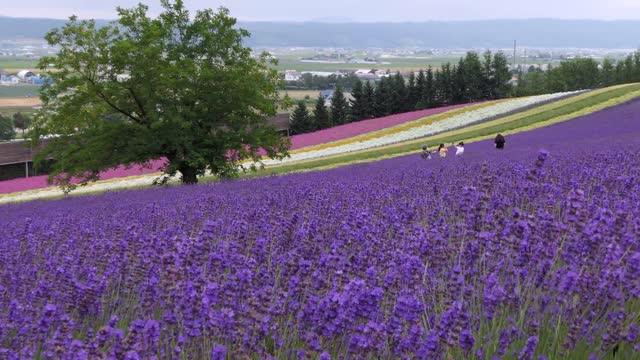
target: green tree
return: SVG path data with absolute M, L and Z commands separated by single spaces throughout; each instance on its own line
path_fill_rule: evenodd
M 403 77 L 398 70 L 394 75 L 389 77 L 390 85 L 391 89 L 390 94 L 390 110 L 389 108 L 391 114 L 401 113 L 407 111 L 405 107 L 407 95 L 407 91 L 404 77 Z
M 452 73 L 452 68 L 450 63 L 447 63 L 442 66 L 440 70 L 436 72 L 435 77 L 436 101 L 437 106 L 443 106 L 450 105 L 454 103 L 453 99 L 454 95 L 454 77 Z
M 498 99 L 507 97 L 511 95 L 512 87 L 509 83 L 512 77 L 511 72 L 508 65 L 508 60 L 504 53 L 500 51 L 494 55 L 492 64 L 493 70 L 492 74 L 494 78 L 492 84 L 494 86 L 493 93 L 493 98 Z
M 340 125 L 346 123 L 348 119 L 349 111 L 349 105 L 345 97 L 341 86 L 339 84 L 334 91 L 331 100 L 330 112 L 331 114 L 331 122 L 335 125 Z
M 426 75 L 425 84 L 422 95 L 422 100 L 426 108 L 432 108 L 436 106 L 436 98 L 435 94 L 436 94 L 434 74 L 431 65 L 429 65 L 426 71 Z
M 316 130 L 316 127 L 307 109 L 306 102 L 302 100 L 298 102 L 296 107 L 291 116 L 290 121 L 290 130 L 292 135 L 311 132 Z
M 374 108 L 375 104 L 374 93 L 375 90 L 369 81 L 366 81 L 364 86 L 363 93 L 364 102 L 367 104 L 364 114 L 365 114 L 364 119 L 369 119 L 374 117 Z
M 604 86 L 610 86 L 614 84 L 615 82 L 615 68 L 613 64 L 613 61 L 609 58 L 605 58 L 602 64 L 602 69 L 601 73 L 602 73 L 601 79 L 603 87 Z
M 495 72 L 494 61 L 492 52 L 488 50 L 484 53 L 483 57 L 482 68 L 482 73 L 484 81 L 481 87 L 482 97 L 485 99 L 494 99 L 496 96 L 496 92 L 497 84 L 495 76 Z
M 463 96 L 463 102 L 472 102 L 486 99 L 488 94 L 485 94 L 486 85 L 488 81 L 484 75 L 483 70 L 483 66 L 478 54 L 475 52 L 471 51 L 466 54 L 462 67 L 464 67 L 463 76 L 464 87 Z
M 415 110 L 420 95 L 417 91 L 415 74 L 412 70 L 408 77 L 407 89 L 407 93 L 406 106 L 407 111 L 411 111 Z
M 600 85 L 599 72 L 599 63 L 590 58 L 579 58 L 563 62 L 557 67 L 553 69 L 548 73 L 549 83 L 548 92 L 557 92 L 578 90 L 594 88 Z M 632 69 L 633 63 L 630 56 L 625 62 L 625 67 L 630 66 Z M 628 72 L 627 79 L 633 79 L 632 70 Z
M 386 116 L 390 114 L 390 95 L 389 77 L 382 77 L 378 83 L 374 91 L 373 111 L 372 115 L 376 118 L 382 117 Z
M 0 115 L 0 141 L 5 141 L 13 139 L 15 136 L 15 131 L 14 124 L 11 118 L 10 117 L 6 117 L 1 114 Z
M 468 96 L 468 89 L 466 69 L 463 58 L 461 58 L 457 66 L 452 67 L 453 87 L 453 95 L 452 93 L 453 104 L 458 104 L 467 102 Z
M 415 89 L 417 97 L 417 101 L 415 106 L 415 110 L 421 110 L 427 108 L 428 105 L 425 101 L 425 97 L 424 95 L 427 91 L 426 78 L 424 70 L 421 69 L 418 74 L 416 78 Z
M 26 129 L 30 126 L 31 122 L 31 118 L 25 115 L 20 112 L 16 112 L 18 113 L 13 114 L 13 121 L 15 128 L 17 128 L 21 129 L 23 136 L 24 134 Z
M 273 66 L 274 62 L 265 52 L 256 58 L 242 42 L 250 33 L 236 27 L 236 22 L 227 9 L 198 11 L 191 17 L 181 0 L 161 0 L 163 11 L 156 19 L 147 15 L 148 7 L 141 4 L 131 9 L 118 8 L 119 20 L 99 28 L 94 21 L 80 21 L 74 16 L 60 29 L 54 29 L 45 36 L 49 44 L 60 49 L 56 56 L 42 58 L 39 65 L 44 72 L 50 65 L 59 71 L 47 73 L 53 82 L 44 86 L 41 92 L 43 107 L 34 120 L 33 141 L 50 134 L 56 135 L 36 158 L 38 164 L 50 157 L 56 158 L 49 180 L 71 190 L 70 181 L 74 176 L 84 183 L 98 179 L 100 172 L 119 165 L 145 164 L 154 159 L 164 158 L 167 162 L 164 172 L 170 176 L 180 172 L 183 183 L 193 184 L 207 170 L 222 176 L 234 176 L 244 160 L 259 161 L 263 149 L 270 158 L 281 158 L 287 154 L 288 142 L 267 122 L 267 118 L 276 114 L 283 101 L 279 94 L 284 82 Z
M 368 115 L 368 109 L 370 105 L 369 102 L 371 100 L 366 97 L 365 90 L 361 82 L 356 82 L 352 90 L 351 95 L 352 99 L 350 101 L 351 106 L 350 107 L 349 122 L 360 121 L 358 120 L 366 119 Z
M 325 105 L 325 98 L 320 94 L 316 101 L 315 107 L 313 111 L 313 120 L 318 130 L 329 128 L 333 125 L 329 116 L 329 114 Z

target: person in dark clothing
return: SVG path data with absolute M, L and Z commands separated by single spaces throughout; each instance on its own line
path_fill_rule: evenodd
M 497 149 L 504 149 L 504 144 L 505 146 L 506 141 L 503 135 L 499 134 L 496 137 L 494 142 Z
M 428 150 L 426 145 L 422 147 L 422 151 L 421 156 L 423 159 L 431 159 L 431 152 Z

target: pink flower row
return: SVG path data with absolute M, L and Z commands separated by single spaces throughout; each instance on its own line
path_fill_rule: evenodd
M 464 104 L 417 111 L 393 115 L 380 118 L 364 120 L 306 134 L 292 136 L 292 149 L 299 149 L 305 147 L 312 146 L 345 139 L 371 132 L 381 130 L 386 128 L 458 108 L 470 105 Z M 50 186 L 47 182 L 47 176 L 35 176 L 35 177 L 16 179 L 7 181 L 0 181 L 0 194 L 31 190 L 43 188 Z M 116 169 L 109 170 L 101 174 L 101 179 L 108 179 L 140 175 L 158 172 L 164 164 L 164 160 L 158 160 L 153 162 L 151 168 L 143 168 L 136 166 L 130 169 L 125 169 L 123 166 Z
M 51 186 L 47 182 L 47 175 L 37 176 L 27 178 L 23 178 L 5 181 L 0 181 L 0 194 L 4 194 L 23 191 L 45 188 Z M 144 168 L 136 166 L 126 170 L 123 166 L 103 172 L 100 176 L 103 180 L 108 179 L 119 178 L 154 173 L 160 171 L 160 169 L 164 164 L 164 160 L 157 160 L 152 163 L 150 168 Z

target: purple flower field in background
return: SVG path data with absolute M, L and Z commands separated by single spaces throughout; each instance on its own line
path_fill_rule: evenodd
M 572 359 L 639 358 L 640 339 L 640 100 L 536 131 L 507 136 L 506 150 L 495 150 L 490 140 L 467 145 L 464 158 L 422 160 L 419 154 L 325 171 L 206 185 L 162 188 L 0 206 L 0 358 L 129 359 L 175 358 L 204 359 L 268 358 L 287 359 Z

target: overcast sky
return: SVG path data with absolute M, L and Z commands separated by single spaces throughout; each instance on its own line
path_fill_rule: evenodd
M 272 21 L 276 20 L 295 21 L 322 20 L 332 19 L 365 22 L 388 21 L 394 22 L 411 21 L 535 18 L 586 19 L 640 19 L 640 0 L 436 0 L 238 0 L 185 0 L 185 4 L 192 10 L 224 6 L 230 9 L 232 16 L 244 21 Z M 140 2 L 148 4 L 153 15 L 159 11 L 159 0 L 24 0 L 0 0 L 0 14 L 15 17 L 37 17 L 66 18 L 73 13 L 83 18 L 115 18 L 115 6 L 130 7 Z

